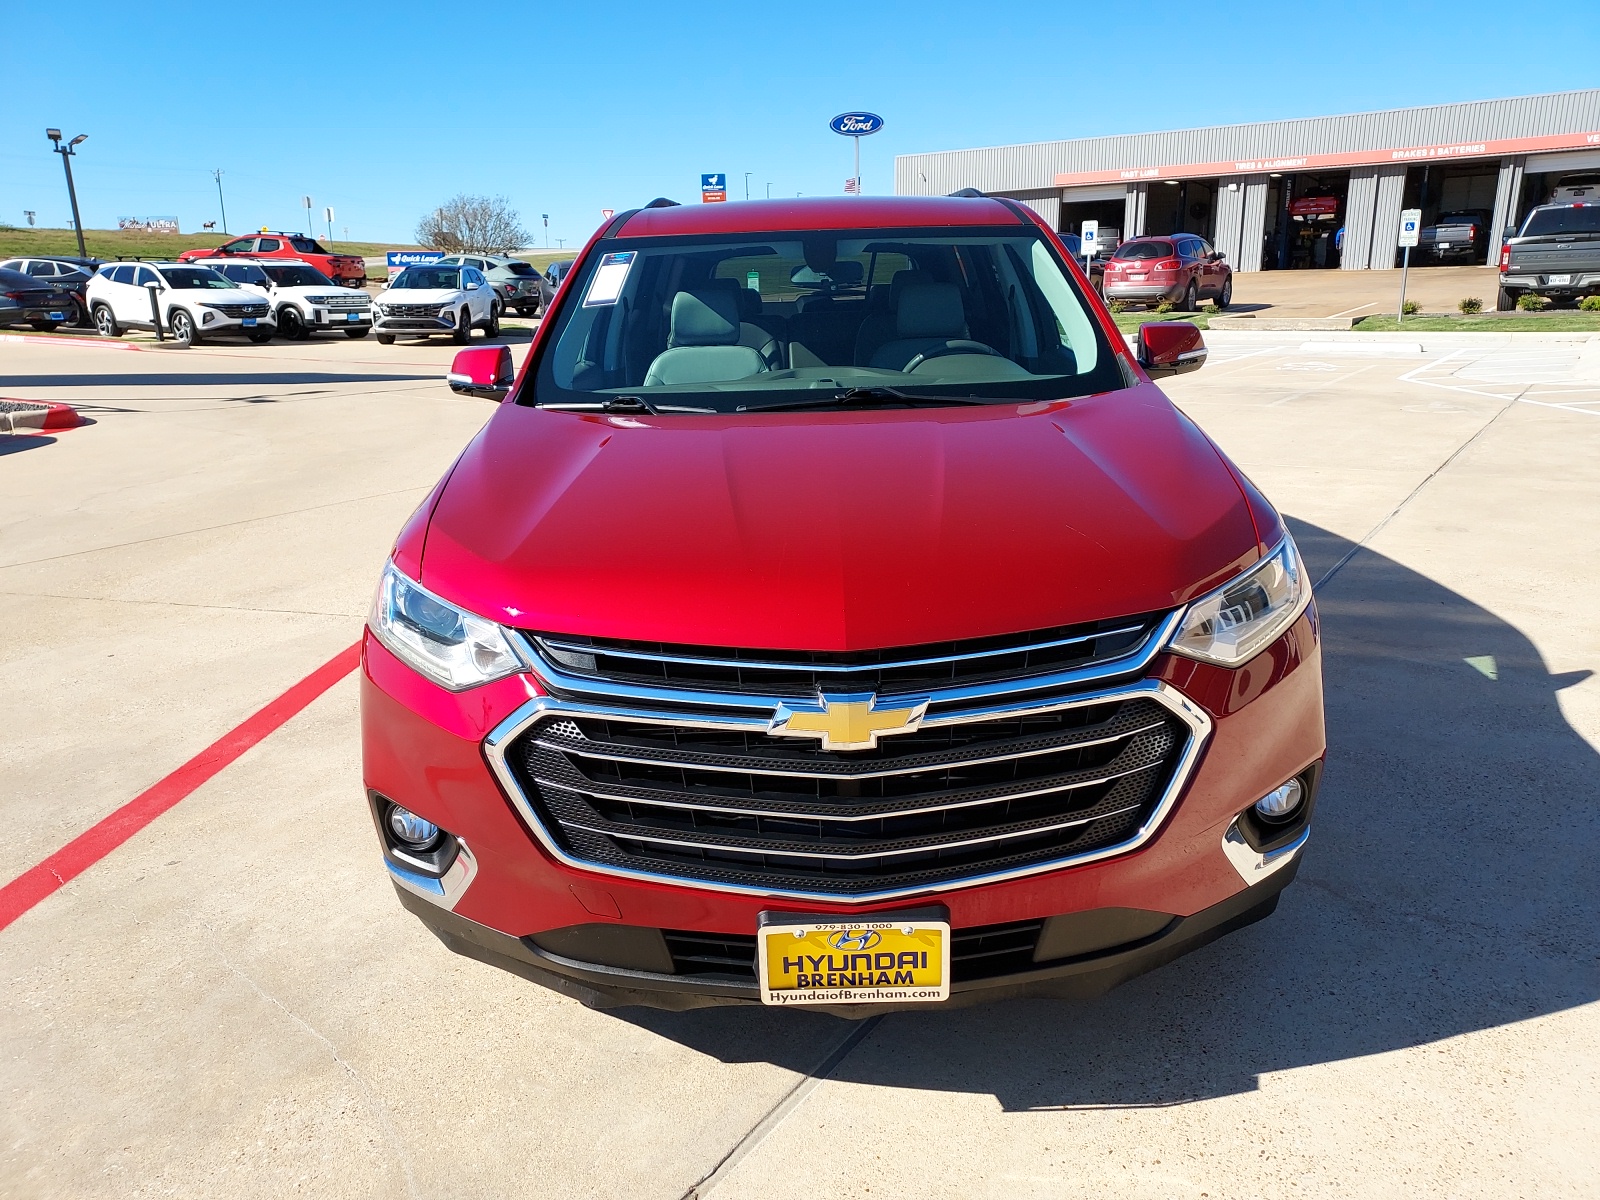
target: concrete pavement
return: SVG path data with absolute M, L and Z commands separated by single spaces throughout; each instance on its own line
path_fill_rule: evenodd
M 864 1027 L 795 1012 L 599 1013 L 443 950 L 393 899 L 362 803 L 354 680 L 348 679 L 106 859 L 0 932 L 0 1195 L 688 1196 L 1587 1196 L 1600 1169 L 1600 941 L 1594 866 L 1600 853 L 1600 644 L 1593 598 L 1600 583 L 1600 404 L 1567 351 L 1485 344 L 1482 349 L 1319 351 L 1284 335 L 1216 335 L 1211 363 L 1168 389 L 1289 515 L 1321 586 L 1329 707 L 1329 770 L 1305 867 L 1275 916 L 1090 1004 L 1028 1002 L 943 1014 L 893 1014 Z M 0 395 L 81 402 L 96 424 L 46 439 L 0 441 L 0 603 L 10 635 L 0 651 L 0 800 L 17 874 L 169 771 L 357 636 L 383 554 L 407 514 L 490 412 L 439 383 L 453 348 L 339 341 L 109 355 L 90 348 L 0 344 Z

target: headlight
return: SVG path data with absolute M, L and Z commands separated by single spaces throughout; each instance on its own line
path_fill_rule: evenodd
M 373 307 L 379 315 L 387 315 L 387 309 L 385 305 L 381 304 L 374 304 Z
M 449 690 L 460 691 L 520 672 L 525 667 L 500 625 L 470 613 L 430 593 L 398 571 L 391 562 L 384 570 L 368 625 L 383 644 L 414 669 Z
M 1292 537 L 1286 535 L 1277 548 L 1250 571 L 1192 603 L 1169 644 L 1173 652 L 1230 667 L 1246 662 L 1290 626 L 1306 608 L 1312 591 Z

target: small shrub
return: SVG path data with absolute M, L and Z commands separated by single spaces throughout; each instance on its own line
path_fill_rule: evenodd
M 1205 305 L 1202 310 L 1206 315 L 1217 315 L 1223 313 L 1221 308 L 1216 302 L 1210 302 Z
M 1535 312 L 1543 311 L 1550 303 L 1546 297 L 1532 293 L 1525 293 L 1517 299 L 1516 308 L 1522 311 Z
M 1582 298 L 1579 307 L 1581 311 L 1600 312 L 1600 295 L 1593 295 Z
M 1413 300 L 1405 300 L 1401 306 L 1401 310 L 1404 315 L 1417 315 L 1420 311 L 1420 303 Z
M 1476 314 L 1482 312 L 1482 302 L 1480 298 L 1468 297 L 1460 300 L 1457 306 L 1459 312 L 1465 315 Z
M 1110 311 L 1114 313 L 1121 313 L 1127 311 L 1129 306 L 1127 301 L 1120 299 L 1113 299 L 1109 301 Z
M 1155 305 L 1154 311 L 1159 314 L 1166 314 L 1174 311 L 1176 304 L 1170 299 L 1164 298 Z

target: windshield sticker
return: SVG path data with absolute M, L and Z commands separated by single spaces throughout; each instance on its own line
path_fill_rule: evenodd
M 614 305 L 620 296 L 632 264 L 636 256 L 636 251 L 606 253 L 602 256 L 599 266 L 592 279 L 583 301 L 583 307 Z

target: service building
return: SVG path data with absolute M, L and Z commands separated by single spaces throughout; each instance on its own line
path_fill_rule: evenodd
M 1587 174 L 1600 183 L 1600 88 L 1561 93 L 1345 115 L 897 156 L 896 191 L 901 194 L 946 194 L 968 187 L 1026 202 L 1059 230 L 1077 233 L 1086 219 L 1100 222 L 1103 241 L 1184 231 L 1208 238 L 1238 270 L 1319 268 L 1376 269 L 1396 266 L 1400 210 L 1419 207 L 1425 226 L 1441 213 L 1478 211 L 1491 220 L 1479 261 L 1496 262 L 1503 230 L 1550 197 L 1556 185 Z

